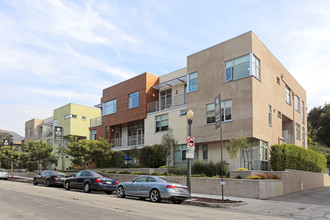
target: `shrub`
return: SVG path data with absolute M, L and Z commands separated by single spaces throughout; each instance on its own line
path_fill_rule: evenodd
M 129 172 L 127 171 L 123 171 L 119 170 L 115 172 L 117 173 L 115 174 L 129 174 Z
M 161 169 L 168 168 L 168 166 L 160 166 L 159 168 Z
M 274 174 L 270 174 L 272 177 L 272 179 L 276 179 L 280 180 L 281 179 L 278 175 Z
M 251 175 L 247 177 L 245 178 L 247 179 L 261 179 L 261 177 L 256 175 Z
M 27 161 L 26 164 L 27 171 L 33 172 L 34 170 L 38 170 L 38 162 L 36 161 Z
M 139 171 L 135 172 L 137 171 L 134 171 L 129 174 L 139 175 L 143 175 L 143 172 Z
M 161 172 L 157 175 L 166 175 L 166 173 L 162 172 Z
M 327 161 L 324 155 L 320 154 L 308 149 L 307 150 L 301 147 L 294 145 L 282 144 L 280 145 L 272 145 L 270 152 L 270 160 L 271 168 L 276 171 L 283 171 L 286 169 L 305 170 L 303 171 L 319 172 L 324 173 L 326 168 L 326 163 Z
M 262 179 L 268 179 L 268 176 L 267 175 L 263 173 L 258 173 L 260 174 L 256 174 L 255 176 L 259 176 L 261 180 Z
M 192 167 L 192 174 L 198 174 L 202 176 L 206 176 L 210 177 L 217 176 L 221 176 L 222 169 L 223 169 L 223 174 L 224 176 L 229 177 L 229 170 L 227 164 L 224 162 L 223 161 L 224 166 L 223 168 L 220 162 L 216 163 L 212 162 L 214 161 L 207 162 L 209 163 L 202 161 L 199 160 L 195 162 L 194 163 Z
M 159 173 L 155 171 L 150 174 L 154 175 L 159 175 Z
M 187 172 L 186 168 L 178 167 L 169 167 L 168 170 L 169 175 L 179 175 L 183 176 L 181 175 L 186 175 L 187 173 Z

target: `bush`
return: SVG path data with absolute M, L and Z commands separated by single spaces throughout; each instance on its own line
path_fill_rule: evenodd
M 247 171 L 249 169 L 245 168 L 240 168 L 236 169 L 236 171 Z
M 187 172 L 186 168 L 178 167 L 169 167 L 168 169 L 168 173 L 171 175 L 177 175 L 182 176 L 187 174 Z
M 217 176 L 221 176 L 222 168 L 221 162 L 215 163 L 213 161 L 207 162 L 209 163 L 202 161 L 199 160 L 195 162 L 192 167 L 192 174 L 197 175 L 212 177 Z M 223 171 L 223 175 L 227 177 L 229 177 L 229 170 L 227 165 L 224 161 L 223 164 L 224 164 Z
M 134 171 L 129 174 L 138 175 L 143 175 L 144 173 L 140 171 Z
M 159 175 L 159 173 L 155 171 L 156 172 L 152 172 L 152 175 Z
M 129 172 L 127 171 L 123 171 L 119 170 L 115 172 L 117 173 L 115 174 L 129 174 Z
M 305 170 L 303 171 L 319 172 L 323 173 L 325 172 L 327 160 L 324 155 L 320 154 L 308 149 L 307 150 L 301 147 L 294 145 L 283 144 L 279 145 L 272 145 L 270 152 L 270 160 L 271 168 L 276 171 L 283 171 L 286 169 Z
M 119 168 L 123 166 L 124 164 L 124 160 L 125 156 L 123 152 L 119 151 L 115 151 L 109 162 L 109 166 L 111 167 L 115 167 Z
M 35 170 L 38 170 L 38 162 L 36 161 L 27 161 L 26 164 L 27 171 L 32 172 Z
M 142 166 L 152 168 L 157 168 L 166 164 L 166 155 L 163 146 L 155 144 L 156 145 L 150 146 L 146 146 L 141 149 L 140 150 L 140 163 L 141 161 Z

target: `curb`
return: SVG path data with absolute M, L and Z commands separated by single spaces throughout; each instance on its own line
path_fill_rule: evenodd
M 32 179 L 24 178 L 15 177 L 11 178 L 13 177 L 8 177 L 8 181 L 22 182 L 25 183 L 32 183 L 33 182 Z
M 207 207 L 218 208 L 230 208 L 239 206 L 247 204 L 247 202 L 241 201 L 240 201 L 236 203 L 216 203 L 204 202 L 198 201 L 195 199 L 191 199 L 183 201 L 183 204 L 187 204 L 191 205 Z

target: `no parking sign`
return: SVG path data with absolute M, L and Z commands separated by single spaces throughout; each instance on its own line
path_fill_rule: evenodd
M 195 145 L 195 141 L 194 137 L 188 136 L 187 143 L 187 149 L 186 158 L 193 159 L 194 157 Z

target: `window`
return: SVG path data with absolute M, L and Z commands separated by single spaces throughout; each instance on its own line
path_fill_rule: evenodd
M 160 115 L 155 117 L 156 125 L 156 132 L 159 132 L 168 130 L 168 114 L 163 114 L 165 115 Z
M 278 118 L 281 118 L 281 113 L 282 112 L 278 111 Z
M 96 130 L 90 130 L 90 140 L 96 140 Z
M 187 146 L 185 145 L 178 145 L 175 151 L 174 156 L 174 164 L 185 162 L 187 160 L 186 156 Z
M 28 129 L 30 130 L 30 137 L 32 137 L 33 131 L 33 129 L 32 128 Z
M 296 139 L 300 140 L 301 136 L 300 135 L 300 126 L 297 122 L 296 125 Z
M 215 123 L 215 104 L 213 103 L 211 104 L 207 104 L 206 107 L 206 118 L 207 124 Z
M 256 78 L 260 80 L 260 60 L 253 55 L 252 56 L 252 75 L 256 77 Z
M 72 114 L 72 118 L 77 119 L 77 115 L 76 114 Z
M 132 123 L 128 125 L 128 146 L 140 145 L 144 144 L 144 124 L 142 123 Z M 117 137 L 120 138 L 120 135 L 118 131 Z
M 181 159 L 183 161 L 187 160 L 186 159 L 186 150 L 182 150 Z
M 108 140 L 109 138 L 109 128 L 107 125 L 105 128 L 105 139 Z
M 186 115 L 187 111 L 186 109 L 182 109 L 184 110 L 180 110 L 180 116 Z
M 277 82 L 280 86 L 280 79 L 281 78 L 277 77 Z
M 256 77 L 256 78 L 260 80 L 260 60 L 251 53 L 244 56 L 239 57 L 232 60 L 226 61 L 225 66 L 226 69 L 225 74 L 225 80 L 226 82 L 246 77 L 252 75 Z M 251 64 L 252 70 L 250 67 L 250 62 Z
M 116 99 L 112 99 L 114 100 L 111 100 L 107 102 L 104 103 L 103 111 L 103 115 L 106 115 L 116 113 Z
M 291 105 L 291 90 L 286 84 L 285 89 L 285 100 L 287 103 Z
M 68 119 L 71 118 L 77 119 L 77 115 L 75 114 L 67 114 L 69 115 L 65 115 L 64 118 L 64 119 Z
M 86 116 L 81 116 L 82 121 L 83 120 L 86 120 Z
M 129 109 L 134 108 L 139 106 L 139 92 L 135 92 L 130 94 L 129 93 L 128 107 Z
M 203 159 L 204 160 L 208 160 L 208 145 L 206 144 L 207 145 L 202 145 Z
M 299 113 L 300 111 L 300 99 L 296 94 L 295 99 L 295 108 Z
M 195 72 L 188 75 L 188 86 L 189 92 L 192 92 L 197 91 L 198 87 L 198 74 L 199 73 Z
M 271 105 L 269 105 L 268 112 L 268 122 L 269 126 L 272 126 L 272 109 Z
M 221 120 L 225 122 L 227 121 L 231 121 L 232 119 L 232 100 L 228 100 L 226 101 L 222 101 L 221 104 Z
M 306 137 L 305 131 L 305 127 L 302 127 L 302 144 L 304 148 L 305 146 L 305 135 Z
M 303 100 L 302 103 L 302 124 L 305 124 L 305 104 Z

